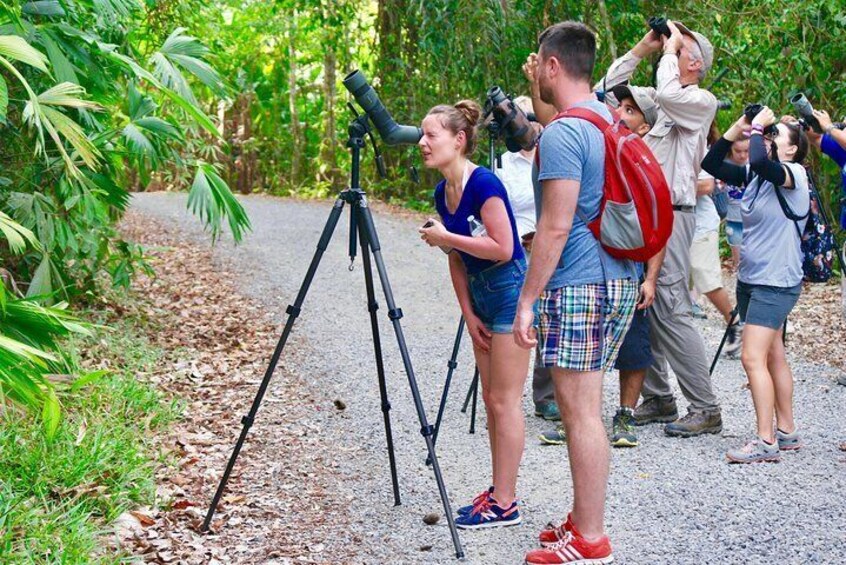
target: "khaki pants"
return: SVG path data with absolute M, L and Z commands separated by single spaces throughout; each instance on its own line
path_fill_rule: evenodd
M 673 232 L 667 245 L 667 251 L 658 281 L 655 300 L 651 308 L 650 319 L 651 325 L 650 336 L 655 362 L 647 373 L 642 393 L 644 399 L 656 397 L 669 397 L 673 395 L 670 382 L 669 367 L 675 374 L 683 393 L 695 411 L 706 411 L 719 410 L 719 404 L 713 392 L 703 338 L 694 324 L 691 312 L 692 305 L 688 290 L 688 283 L 690 271 L 690 251 L 695 225 L 695 215 L 691 212 L 675 211 Z

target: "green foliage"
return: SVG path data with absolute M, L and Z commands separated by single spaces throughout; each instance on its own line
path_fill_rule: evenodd
M 95 290 L 102 274 L 111 275 L 113 284 L 126 285 L 133 268 L 127 264 L 141 255 L 121 241 L 114 227 L 126 209 L 130 189 L 144 189 L 158 173 L 178 180 L 199 166 L 194 139 L 213 144 L 218 136 L 217 127 L 201 106 L 197 96 L 225 96 L 229 89 L 209 61 L 209 48 L 170 21 L 173 31 L 166 37 L 158 37 L 145 26 L 146 6 L 135 0 L 111 0 L 107 2 L 31 2 L 20 5 L 0 3 L 0 182 L 0 212 L 33 233 L 40 245 L 11 259 L 5 270 L 29 295 L 58 294 L 73 300 Z M 196 209 L 213 233 L 218 233 L 224 220 L 237 227 L 231 233 L 240 240 L 247 225 L 243 209 L 230 199 L 225 209 L 217 207 L 221 199 L 208 199 Z M 3 229 L 4 217 L 0 215 L 0 229 L 10 239 L 8 253 L 0 241 L 0 257 L 6 257 L 20 246 L 20 236 Z M 225 182 L 217 186 L 218 193 L 229 192 Z
M 126 510 L 153 503 L 155 494 L 154 467 L 148 439 L 162 430 L 179 415 L 179 407 L 163 399 L 160 393 L 137 379 L 137 372 L 149 372 L 163 353 L 147 343 L 130 323 L 122 323 L 118 331 L 100 333 L 75 345 L 90 350 L 90 355 L 119 361 L 119 369 L 107 375 L 96 373 L 85 384 L 85 394 L 67 396 L 63 399 L 66 416 L 57 426 L 54 438 L 48 441 L 38 424 L 21 420 L 13 411 L 6 410 L 0 416 L 0 450 L 4 455 L 0 460 L 0 563 L 118 564 L 127 557 L 103 545 L 103 534 L 116 517 Z
M 514 94 L 528 93 L 520 66 L 536 47 L 536 35 L 550 23 L 568 19 L 583 21 L 597 31 L 600 47 L 596 79 L 613 61 L 613 51 L 622 56 L 647 30 L 645 19 L 654 14 L 680 20 L 709 37 L 716 48 L 716 65 L 705 83 L 719 98 L 733 101 L 733 109 L 719 113 L 718 124 L 725 129 L 746 103 L 761 100 L 781 113 L 793 112 L 786 100 L 794 91 L 804 90 L 815 105 L 841 118 L 846 112 L 846 21 L 842 0 L 811 0 L 791 3 L 774 0 L 712 0 L 682 4 L 665 0 L 550 0 L 542 2 L 527 0 L 432 0 L 425 2 L 402 0 L 275 2 L 220 0 L 208 6 L 190 29 L 194 35 L 206 38 L 228 56 L 219 69 L 240 91 L 251 93 L 252 140 L 250 147 L 264 171 L 262 188 L 296 194 L 311 193 L 316 180 L 326 179 L 326 169 L 346 170 L 348 156 L 344 146 L 350 115 L 344 103 L 349 98 L 340 81 L 347 72 L 359 67 L 369 77 L 389 111 L 400 122 L 418 124 L 431 106 L 471 98 L 481 102 L 488 87 L 495 84 Z M 361 184 L 380 197 L 414 203 L 429 202 L 436 174 L 421 170 L 421 184 L 412 184 L 406 171 L 410 165 L 421 166 L 416 147 L 396 147 L 384 149 L 391 179 L 378 181 L 370 152 L 365 150 Z M 814 158 L 829 204 L 834 208 L 839 190 L 835 168 L 827 160 Z M 634 80 L 642 85 L 652 83 L 651 63 L 644 62 Z M 336 100 L 323 82 L 334 60 Z M 328 161 L 325 149 L 330 144 L 338 150 L 336 161 Z M 475 159 L 486 164 L 485 142 Z M 334 189 L 343 186 L 343 175 L 334 176 Z M 720 72 L 726 72 L 718 84 L 710 83 Z
M 226 220 L 234 239 L 239 242 L 250 225 L 245 213 L 223 180 L 201 160 L 203 146 L 219 142 L 218 130 L 196 96 L 226 96 L 229 89 L 209 61 L 210 49 L 178 27 L 164 38 L 146 28 L 146 6 L 136 0 L 61 2 L 52 0 L 0 5 L 0 252 L 3 308 L 0 312 L 0 393 L 40 414 L 48 440 L 58 431 L 61 416 L 59 396 L 46 375 L 74 372 L 55 340 L 89 330 L 66 312 L 67 301 L 84 301 L 99 291 L 104 280 L 125 288 L 136 271 L 148 269 L 138 248 L 121 240 L 114 226 L 128 208 L 130 189 L 144 189 L 156 175 L 168 175 L 177 189 L 186 187 L 185 178 L 196 168 L 198 172 L 191 206 L 216 238 Z M 198 183 L 206 191 L 196 196 Z

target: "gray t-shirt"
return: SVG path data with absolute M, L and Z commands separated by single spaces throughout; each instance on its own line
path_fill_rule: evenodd
M 745 190 L 741 203 L 743 231 L 738 279 L 745 283 L 782 287 L 794 287 L 802 281 L 803 276 L 800 232 L 804 230 L 806 219 L 798 222 L 798 232 L 793 220 L 788 219 L 782 209 L 772 183 L 768 181 L 760 182 L 760 177 L 755 177 Z M 790 208 L 798 215 L 804 215 L 809 209 L 810 197 L 807 175 L 804 167 L 795 163 L 783 163 L 793 172 L 794 184 L 793 189 L 779 188 Z
M 583 216 L 593 220 L 598 214 L 604 187 L 605 145 L 603 134 L 589 122 L 576 118 L 562 118 L 550 123 L 545 129 L 540 140 L 540 165 L 533 176 L 537 214 L 541 216 L 543 181 L 558 179 L 579 181 L 578 209 Z M 615 259 L 606 253 L 577 213 L 573 219 L 572 228 L 558 264 L 547 285 L 547 289 L 599 283 L 609 280 L 637 277 L 634 261 Z M 598 101 L 587 101 L 576 105 L 591 109 L 610 121 L 612 117 L 606 106 Z

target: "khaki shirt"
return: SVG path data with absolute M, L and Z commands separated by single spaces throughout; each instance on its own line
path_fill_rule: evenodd
M 650 87 L 645 88 L 659 107 L 657 121 L 644 138 L 661 166 L 671 191 L 673 205 L 692 206 L 696 205 L 696 183 L 706 151 L 707 137 L 717 110 L 717 99 L 713 94 L 695 85 L 683 87 L 680 83 L 680 74 L 677 56 L 664 54 L 660 61 L 657 73 L 657 89 Z M 610 67 L 604 79 L 597 85 L 599 89 L 609 89 L 624 82 L 630 78 L 641 59 L 630 52 L 615 61 Z

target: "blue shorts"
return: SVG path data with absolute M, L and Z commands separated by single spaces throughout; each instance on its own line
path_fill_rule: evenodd
M 475 274 L 468 274 L 469 284 L 473 310 L 491 333 L 511 333 L 518 300 L 524 280 L 527 268 L 526 260 L 522 258 L 491 267 Z
M 650 323 L 647 310 L 635 310 L 634 316 L 631 325 L 626 334 L 614 367 L 621 371 L 636 371 L 648 369 L 653 363 L 653 357 L 650 340 Z
M 742 233 L 743 227 L 742 222 L 726 221 L 725 226 L 725 230 L 726 238 L 730 246 L 735 247 L 739 247 L 742 242 Z
M 736 290 L 736 297 L 740 320 L 745 323 L 777 330 L 782 328 L 789 314 L 798 300 L 802 287 L 801 283 L 793 287 L 780 287 L 752 284 L 748 284 L 738 280 Z

